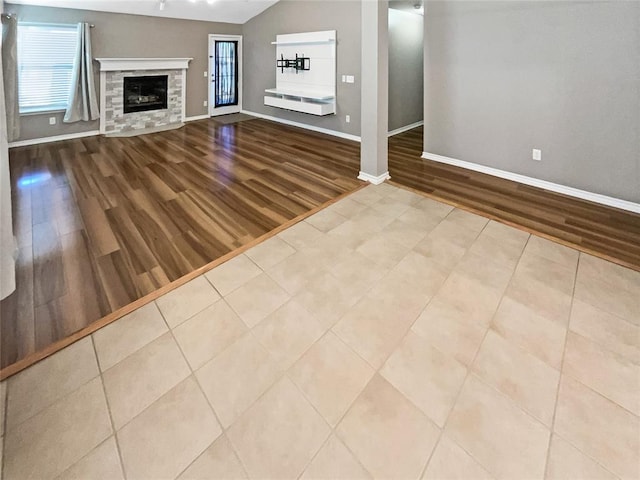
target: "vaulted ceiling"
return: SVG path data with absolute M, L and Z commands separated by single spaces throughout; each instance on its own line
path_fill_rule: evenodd
M 276 0 L 142 0 L 9 0 L 5 3 L 47 6 L 51 7 L 72 8 L 99 11 L 145 15 L 163 17 L 222 22 L 243 24 L 279 1 Z M 161 3 L 165 4 L 161 10 Z

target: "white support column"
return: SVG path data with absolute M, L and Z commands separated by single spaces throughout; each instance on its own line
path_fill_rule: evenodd
M 359 179 L 365 180 L 374 184 L 378 184 L 389 178 L 388 167 L 388 19 L 388 0 L 362 0 L 362 26 L 361 37 L 362 43 L 361 98 L 361 154 Z

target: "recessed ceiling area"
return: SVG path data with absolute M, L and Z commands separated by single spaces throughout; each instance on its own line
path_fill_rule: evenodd
M 277 0 L 164 0 L 164 3 L 160 0 L 12 0 L 8 3 L 65 8 L 70 8 L 97 11 L 143 15 L 151 16 L 243 24 L 279 1 Z M 161 3 L 165 4 L 161 10 Z

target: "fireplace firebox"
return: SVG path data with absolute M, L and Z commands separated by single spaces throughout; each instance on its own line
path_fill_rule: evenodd
M 167 109 L 167 93 L 168 75 L 160 75 L 158 76 L 146 76 L 124 77 L 123 99 L 124 107 L 124 114 L 129 113 L 146 111 Z

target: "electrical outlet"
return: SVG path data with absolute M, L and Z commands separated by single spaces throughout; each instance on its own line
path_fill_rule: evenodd
M 49 125 L 55 125 L 56 123 L 56 117 L 49 117 Z
M 208 78 L 208 73 L 206 70 L 204 73 L 204 78 Z
M 203 101 L 203 106 L 206 107 L 208 106 L 208 102 L 206 101 L 207 100 Z
M 537 149 L 533 149 L 532 152 L 532 159 L 536 161 L 541 161 L 542 159 L 542 154 L 541 150 Z
M 352 75 L 347 75 L 346 78 L 346 83 L 354 83 L 354 76 Z
M 350 123 L 350 115 L 346 115 L 346 123 Z

